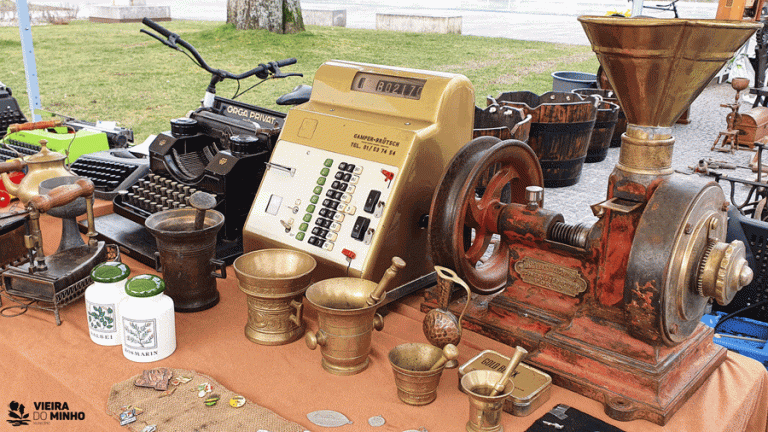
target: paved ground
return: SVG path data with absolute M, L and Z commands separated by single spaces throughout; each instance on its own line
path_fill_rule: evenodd
M 709 159 L 728 162 L 737 165 L 747 165 L 755 153 L 742 150 L 732 154 L 709 150 L 719 132 L 726 129 L 725 118 L 729 110 L 718 105 L 732 102 L 735 92 L 728 83 L 709 85 L 692 105 L 689 124 L 685 125 L 679 124 L 674 126 L 673 131 L 675 142 L 672 164 L 674 169 L 688 173 L 693 172 L 688 167 L 697 164 L 700 159 Z M 589 205 L 600 202 L 606 198 L 608 176 L 617 162 L 619 155 L 619 148 L 610 148 L 606 159 L 602 162 L 585 164 L 579 183 L 573 186 L 546 190 L 545 205 L 562 213 L 568 223 L 586 222 L 594 220 Z M 755 175 L 749 170 L 743 169 L 727 170 L 723 169 L 718 171 L 729 176 L 750 180 L 755 180 Z M 751 102 L 742 104 L 742 112 L 751 109 Z M 727 195 L 729 190 L 726 184 L 725 189 Z

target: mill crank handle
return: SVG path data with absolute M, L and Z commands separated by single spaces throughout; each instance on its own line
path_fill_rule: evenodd
M 497 395 L 503 391 L 505 387 L 507 382 L 510 378 L 513 372 L 528 353 L 523 347 L 517 346 L 515 352 L 512 357 L 508 366 L 501 378 L 495 385 L 490 395 L 492 397 Z
M 373 306 L 379 302 L 387 287 L 390 281 L 394 278 L 398 271 L 406 266 L 406 263 L 400 258 L 396 256 L 392 258 L 392 265 L 388 268 L 375 289 L 369 296 L 367 300 L 368 306 Z
M 84 178 L 77 181 L 73 184 L 60 186 L 55 188 L 45 195 L 38 195 L 30 199 L 28 206 L 31 210 L 35 210 L 40 213 L 44 213 L 52 208 L 66 204 L 80 197 L 86 197 L 92 195 L 94 191 L 94 184 L 89 180 Z

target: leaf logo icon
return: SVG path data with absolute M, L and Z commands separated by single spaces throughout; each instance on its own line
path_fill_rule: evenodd
M 8 415 L 10 419 L 6 421 L 13 426 L 29 425 L 29 415 L 27 412 L 25 415 L 25 406 L 13 400 L 9 405 L 10 409 Z

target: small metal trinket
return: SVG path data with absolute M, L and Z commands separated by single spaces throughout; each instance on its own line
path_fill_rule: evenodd
M 144 387 L 153 388 L 157 390 L 163 391 L 167 390 L 169 382 L 172 376 L 172 371 L 167 368 L 156 368 L 149 370 L 144 370 L 142 376 L 138 377 L 134 383 L 137 387 Z
M 564 426 L 560 424 L 546 421 L 542 421 L 543 424 L 549 426 L 553 427 L 559 430 L 564 428 Z
M 158 397 L 160 398 L 170 396 L 176 391 L 176 387 L 169 387 L 168 389 L 161 393 Z
M 131 409 L 120 413 L 119 417 L 120 421 L 120 425 L 123 426 L 134 422 L 137 420 L 136 417 L 135 409 Z
M 212 391 L 212 386 L 208 383 L 203 383 L 197 386 L 198 393 L 198 397 L 203 397 L 208 393 Z
M 319 410 L 307 414 L 307 418 L 314 424 L 323 427 L 337 427 L 354 423 L 347 418 L 344 414 L 330 410 Z
M 229 402 L 230 406 L 235 408 L 239 408 L 245 405 L 246 401 L 246 399 L 242 396 L 237 395 L 231 398 Z
M 173 377 L 169 383 L 175 386 L 186 383 L 192 380 L 192 377 L 178 376 L 177 377 Z
M 148 425 L 144 427 L 141 432 L 156 432 L 157 430 L 157 426 L 155 425 Z
M 375 416 L 368 419 L 368 422 L 370 426 L 374 427 L 378 427 L 382 426 L 386 423 L 385 419 L 382 416 L 378 415 L 380 416 Z
M 212 394 L 211 396 L 207 398 L 204 402 L 206 406 L 211 407 L 217 404 L 220 399 L 220 395 L 216 394 Z

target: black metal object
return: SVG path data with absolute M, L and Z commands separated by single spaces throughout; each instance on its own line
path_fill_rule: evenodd
M 0 138 L 5 136 L 9 125 L 28 122 L 26 118 L 21 111 L 16 99 L 12 97 L 12 93 L 11 89 L 0 83 Z
M 754 273 L 752 282 L 740 290 L 729 304 L 724 307 L 714 302 L 712 310 L 733 313 L 764 300 L 768 299 L 768 222 L 764 221 L 765 208 L 759 203 L 768 198 L 768 192 L 766 184 L 762 182 L 762 153 L 765 145 L 761 143 L 754 143 L 758 150 L 757 159 L 757 181 L 750 181 L 724 176 L 716 172 L 711 174 L 717 182 L 726 181 L 730 184 L 730 200 L 733 205 L 728 210 L 729 221 L 726 241 L 740 240 L 746 245 L 746 258 Z M 763 305 L 746 309 L 738 315 L 758 320 L 768 322 L 768 303 Z M 748 188 L 744 200 L 737 200 L 736 195 L 737 184 Z
M 674 18 L 679 18 L 676 6 L 676 3 L 680 0 L 673 0 L 669 2 L 661 4 L 657 4 L 654 6 L 646 6 L 644 3 L 643 8 L 648 9 L 656 10 L 674 12 Z

